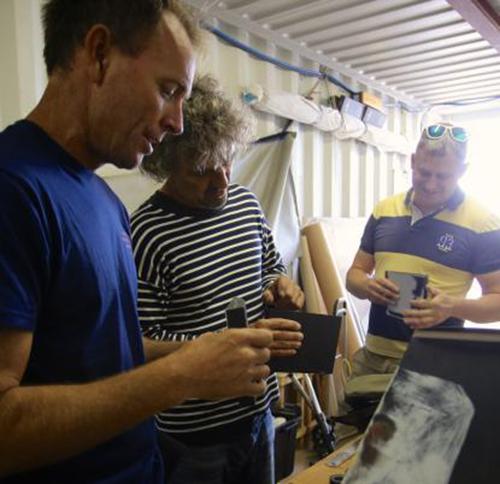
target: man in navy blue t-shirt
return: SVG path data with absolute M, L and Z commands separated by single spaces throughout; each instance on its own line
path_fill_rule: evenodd
M 25 120 L 15 123 L 0 133 L 0 398 L 0 483 L 161 483 L 164 473 L 157 449 L 151 415 L 191 397 L 205 399 L 258 394 L 264 391 L 272 333 L 264 329 L 230 330 L 218 335 L 208 334 L 190 343 L 142 342 L 137 319 L 137 283 L 125 208 L 102 180 L 93 171 L 108 161 L 121 168 L 135 168 L 165 135 L 182 132 L 182 102 L 190 90 L 195 69 L 196 25 L 176 1 L 140 0 L 62 0 L 49 0 L 44 7 L 45 59 L 50 80 L 40 102 Z

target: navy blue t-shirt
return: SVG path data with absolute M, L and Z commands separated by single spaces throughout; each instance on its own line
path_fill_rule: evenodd
M 32 122 L 21 121 L 0 132 L 0 327 L 26 330 L 33 333 L 32 349 L 22 385 L 88 382 L 129 370 L 145 362 L 137 314 L 137 281 L 129 234 L 128 217 L 123 206 L 103 180 L 81 165 Z M 162 465 L 157 448 L 153 420 L 148 421 L 91 450 L 55 465 L 6 479 L 2 483 L 36 482 L 65 483 L 158 483 L 163 481 Z M 128 402 L 116 402 L 117 412 Z

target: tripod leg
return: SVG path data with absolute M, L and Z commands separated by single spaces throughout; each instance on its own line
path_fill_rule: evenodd
M 306 373 L 304 376 L 305 381 L 309 394 L 312 405 L 311 407 L 319 427 L 323 436 L 324 441 L 328 451 L 333 453 L 334 447 L 334 440 L 332 434 L 332 428 L 328 423 L 324 414 L 321 409 L 320 405 L 310 377 Z

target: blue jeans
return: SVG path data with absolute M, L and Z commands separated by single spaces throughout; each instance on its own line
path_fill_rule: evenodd
M 185 444 L 164 433 L 160 433 L 159 439 L 165 463 L 166 484 L 275 484 L 274 473 L 274 431 L 272 413 L 268 411 L 255 417 L 251 432 L 246 435 L 242 435 L 235 439 L 229 434 L 227 442 L 201 446 Z

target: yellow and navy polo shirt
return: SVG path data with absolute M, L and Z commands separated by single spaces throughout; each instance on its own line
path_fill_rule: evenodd
M 465 297 L 475 276 L 500 270 L 500 219 L 464 194 L 458 189 L 442 209 L 426 216 L 412 224 L 412 215 L 411 204 L 412 190 L 382 200 L 376 207 L 365 228 L 360 247 L 363 251 L 373 255 L 375 260 L 375 277 L 384 277 L 387 270 L 427 274 L 430 285 L 454 296 Z M 412 331 L 400 320 L 386 314 L 386 306 L 371 304 L 368 334 L 372 336 L 407 342 L 411 337 Z M 463 321 L 451 317 L 440 326 L 452 326 L 463 325 Z

